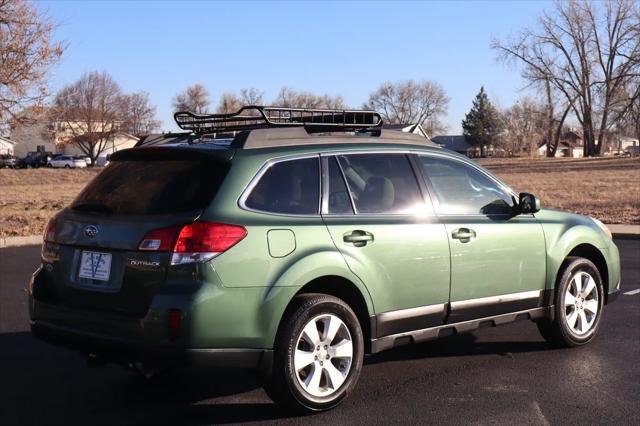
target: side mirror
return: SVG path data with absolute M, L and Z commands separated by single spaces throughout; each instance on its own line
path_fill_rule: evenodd
M 528 193 L 519 193 L 519 214 L 528 214 L 535 213 L 539 211 L 541 207 L 539 199 L 532 194 Z

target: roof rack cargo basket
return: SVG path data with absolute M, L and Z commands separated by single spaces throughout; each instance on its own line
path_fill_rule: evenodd
M 198 134 L 207 134 L 258 129 L 265 128 L 305 126 L 309 131 L 336 131 L 366 131 L 379 130 L 382 126 L 382 117 L 376 111 L 356 110 L 315 109 L 262 106 L 249 105 L 241 108 L 236 113 L 224 114 L 196 114 L 186 111 L 175 112 L 174 118 L 179 128 Z

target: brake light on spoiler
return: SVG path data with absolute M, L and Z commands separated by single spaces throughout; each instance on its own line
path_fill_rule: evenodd
M 246 237 L 248 231 L 242 226 L 218 223 L 214 222 L 195 222 L 184 225 L 157 229 L 149 232 L 140 243 L 138 248 L 143 251 L 172 252 L 171 265 L 178 265 L 206 261 L 226 251 Z

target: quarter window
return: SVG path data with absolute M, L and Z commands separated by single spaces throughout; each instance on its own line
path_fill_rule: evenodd
M 424 200 L 407 156 L 403 154 L 356 154 L 339 156 L 339 161 L 347 181 L 350 193 L 358 213 L 376 213 L 411 214 L 423 211 L 424 207 Z
M 515 203 L 512 196 L 499 184 L 477 169 L 460 161 L 434 156 L 420 156 L 420 163 L 431 183 L 439 202 L 438 213 L 443 214 L 482 214 L 486 215 L 505 214 L 511 214 Z
M 319 206 L 319 157 L 289 160 L 276 163 L 267 169 L 251 192 L 245 202 L 246 207 L 256 210 L 267 212 L 285 214 L 299 214 L 303 215 L 318 214 Z

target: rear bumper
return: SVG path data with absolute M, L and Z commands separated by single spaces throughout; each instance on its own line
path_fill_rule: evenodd
M 91 354 L 101 361 L 114 363 L 127 364 L 134 362 L 141 362 L 167 364 L 185 364 L 196 367 L 215 368 L 234 368 L 268 370 L 271 364 L 272 356 L 272 351 L 263 349 L 227 348 L 206 349 L 202 348 L 185 348 L 178 345 L 145 343 L 130 339 L 117 338 L 65 327 L 42 321 L 31 321 L 31 330 L 35 337 L 48 343 L 67 348 L 87 355 Z
M 218 281 L 215 272 L 194 280 L 193 274 L 176 271 L 172 280 L 165 280 L 162 290 L 154 291 L 148 306 L 128 306 L 121 300 L 109 304 L 110 300 L 95 292 L 73 289 L 78 298 L 70 299 L 65 276 L 52 277 L 52 272 L 41 266 L 33 275 L 28 287 L 29 311 L 33 333 L 42 340 L 86 354 L 92 354 L 106 362 L 126 363 L 139 362 L 164 362 L 188 364 L 198 366 L 231 368 L 266 369 L 270 367 L 275 330 L 273 318 L 278 318 L 297 289 L 293 287 L 267 288 L 260 287 L 232 289 L 223 287 Z M 169 313 L 181 311 L 181 319 L 176 327 Z M 210 268 L 201 269 L 211 272 Z

